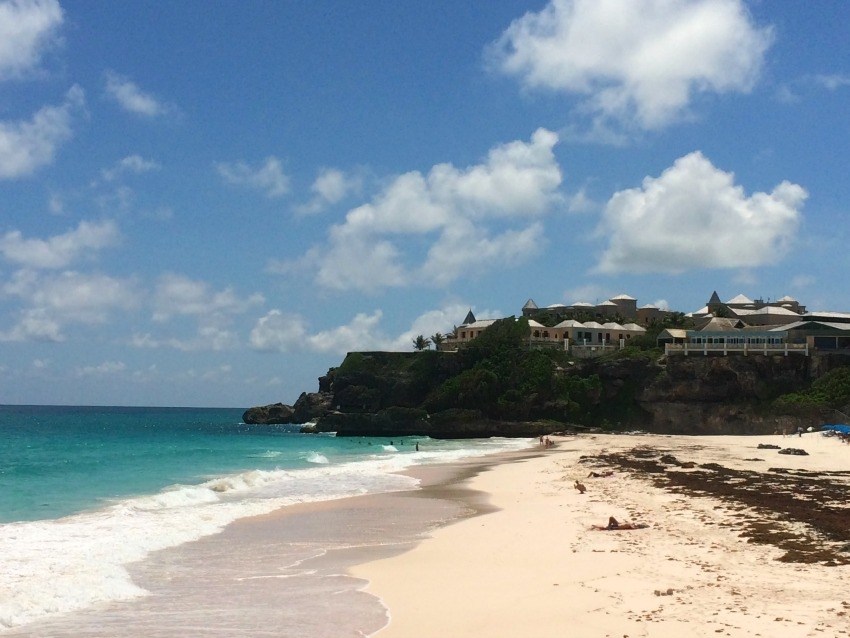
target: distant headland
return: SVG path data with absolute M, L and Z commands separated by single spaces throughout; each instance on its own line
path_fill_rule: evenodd
M 463 438 L 497 436 L 537 436 L 570 429 L 639 430 L 674 433 L 771 433 L 845 420 L 850 408 L 850 313 L 809 311 L 791 296 L 768 302 L 739 295 L 723 303 L 715 291 L 703 309 L 688 313 L 638 305 L 634 298 L 623 294 L 598 304 L 581 303 L 540 307 L 529 298 L 518 317 L 478 320 L 471 312 L 447 334 L 421 335 L 412 341 L 413 352 L 352 352 L 320 379 L 318 392 L 303 392 L 294 405 L 276 404 L 251 408 L 242 416 L 245 423 L 302 423 L 305 431 L 333 431 L 339 435 L 385 436 L 426 435 L 436 438 Z

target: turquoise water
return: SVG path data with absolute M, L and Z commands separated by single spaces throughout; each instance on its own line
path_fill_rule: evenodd
M 298 434 L 298 426 L 251 426 L 241 423 L 241 410 L 221 409 L 19 406 L 0 406 L 0 631 L 102 603 L 136 599 L 148 595 L 131 578 L 126 566 L 143 563 L 153 552 L 181 546 L 218 533 L 234 521 L 297 504 L 365 494 L 415 489 L 417 481 L 398 472 L 413 465 L 437 463 L 528 447 L 531 441 L 506 439 L 437 441 L 422 437 L 387 439 Z
M 319 462 L 339 463 L 370 455 L 379 443 L 362 439 L 298 434 L 298 426 L 262 426 L 241 424 L 242 410 L 228 409 L 23 406 L 0 406 L 0 522 L 56 518 L 98 507 L 116 499 L 159 491 L 170 485 L 199 483 L 211 477 L 254 469 L 264 470 L 308 468 Z M 415 439 L 394 440 L 399 450 L 414 450 Z

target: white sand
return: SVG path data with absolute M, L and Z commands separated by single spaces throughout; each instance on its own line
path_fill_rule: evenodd
M 739 518 L 717 499 L 680 496 L 653 486 L 647 475 L 618 471 L 611 478 L 586 478 L 590 468 L 577 462 L 580 456 L 631 449 L 640 445 L 669 449 L 680 459 L 752 470 L 776 467 L 850 471 L 850 446 L 811 433 L 801 437 L 707 437 L 603 435 L 559 438 L 557 447 L 538 458 L 503 464 L 472 479 L 468 486 L 488 493 L 499 510 L 443 527 L 406 554 L 356 567 L 354 574 L 369 581 L 368 590 L 382 599 L 389 610 L 390 624 L 376 635 L 380 638 L 447 637 L 534 637 L 611 638 L 711 636 L 762 636 L 771 638 L 848 635 L 850 631 L 850 567 L 777 562 L 783 552 L 771 546 L 751 544 L 739 535 Z M 604 524 L 610 517 L 649 524 L 647 529 L 611 532 L 590 530 L 592 524 Z M 807 449 L 809 456 L 777 455 L 776 450 L 756 450 L 760 442 Z M 581 496 L 572 485 L 577 478 L 588 487 Z

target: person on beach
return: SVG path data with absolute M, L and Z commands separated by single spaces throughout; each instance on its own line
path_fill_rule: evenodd
M 586 490 L 586 486 L 578 481 L 576 480 L 574 484 L 574 487 L 578 490 L 580 494 L 584 494 Z
M 607 470 L 600 473 L 601 472 L 592 471 L 588 474 L 588 478 L 593 478 L 608 477 L 613 476 L 614 472 L 611 470 Z
M 627 530 L 643 529 L 649 526 L 645 524 L 634 524 L 626 522 L 620 523 L 612 516 L 610 516 L 607 526 L 593 525 L 591 527 L 592 529 L 600 531 Z

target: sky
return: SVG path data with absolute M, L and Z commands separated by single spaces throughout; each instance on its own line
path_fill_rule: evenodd
M 296 399 L 351 350 L 411 350 L 414 337 L 450 332 L 472 310 L 479 319 L 518 315 L 529 297 L 539 305 L 600 302 L 619 294 L 684 313 L 700 309 L 716 289 L 723 301 L 740 294 L 767 300 L 790 295 L 813 310 L 849 311 L 850 117 L 850 3 L 838 0 L 810 4 L 789 0 L 429 0 L 425 2 L 317 0 L 218 2 L 0 0 L 0 404 L 34 404 L 244 407 Z

